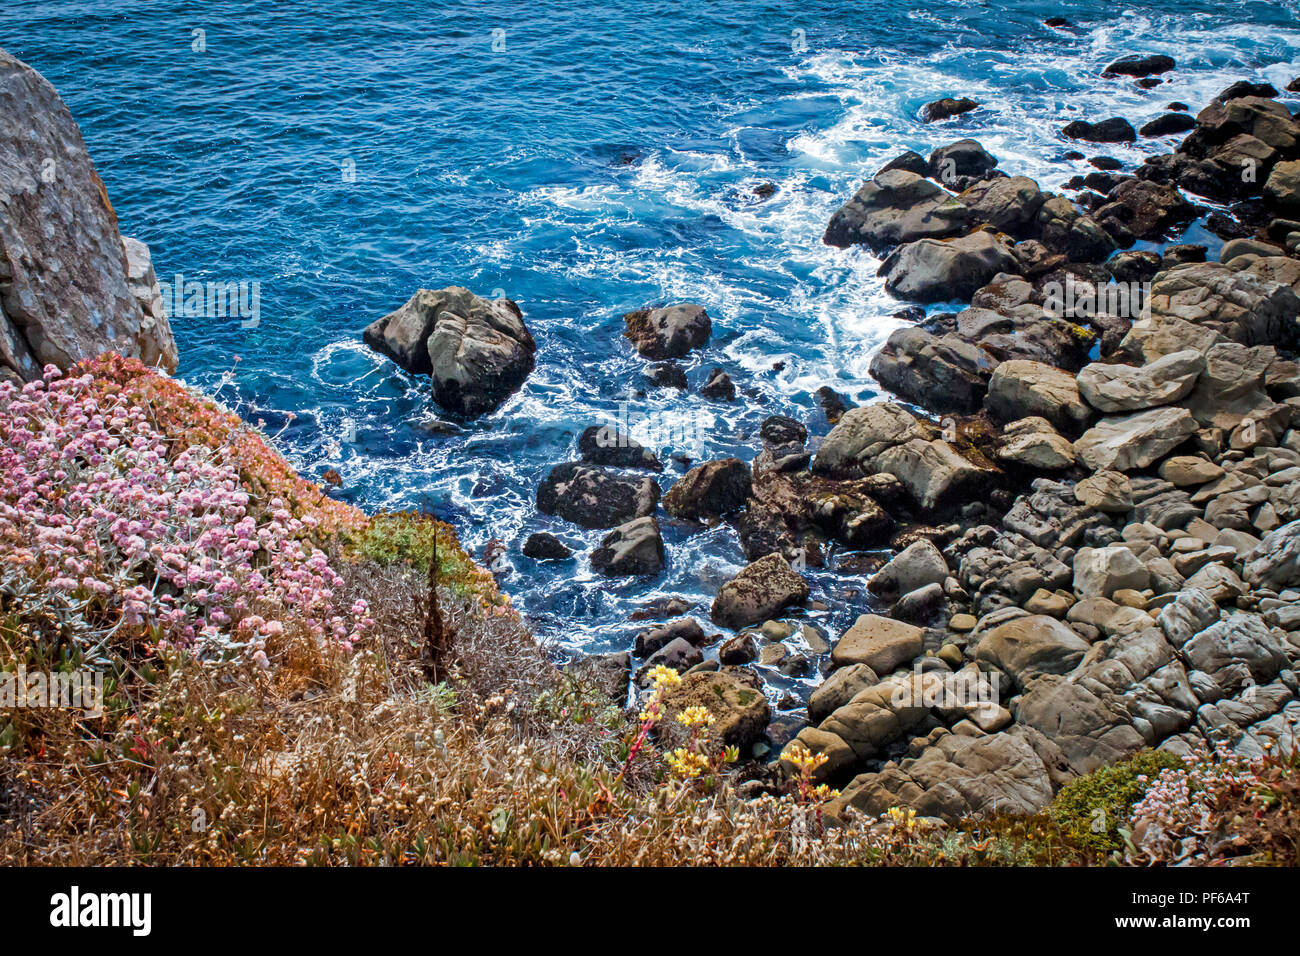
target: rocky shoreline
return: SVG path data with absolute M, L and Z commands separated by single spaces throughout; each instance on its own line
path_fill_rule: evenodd
M 852 409 L 827 387 L 819 395 L 832 429 L 820 437 L 790 416 L 767 417 L 750 461 L 734 457 L 697 464 L 665 489 L 660 458 L 617 426 L 591 426 L 536 490 L 537 513 L 606 535 L 584 558 L 598 575 L 653 578 L 669 559 L 659 522 L 697 528 L 729 522 L 748 565 L 720 587 L 707 613 L 674 599 L 629 613 L 630 650 L 575 661 L 621 704 L 636 701 L 656 664 L 685 674 L 664 703 L 671 710 L 707 700 L 719 738 L 749 754 L 743 793 L 781 789 L 793 740 L 826 758 L 817 778 L 843 788 L 830 810 L 850 805 L 876 814 L 901 805 L 947 821 L 996 811 L 1038 811 L 1066 781 L 1150 746 L 1181 753 L 1209 745 L 1247 756 L 1292 748 L 1300 709 L 1300 363 L 1300 126 L 1268 85 L 1242 80 L 1193 116 L 1181 103 L 1139 132 L 1120 117 L 1064 127 L 1065 140 L 1111 143 L 1186 133 L 1177 148 L 1129 171 L 1114 157 L 1095 156 L 1068 198 L 998 168 L 1000 161 L 972 139 L 891 160 L 830 219 L 824 242 L 870 249 L 905 321 L 873 359 L 870 373 L 899 399 Z M 177 354 L 146 246 L 118 234 L 116 217 L 65 105 L 39 74 L 0 51 L 0 92 L 20 119 L 0 135 L 0 376 L 28 381 L 110 349 L 174 371 Z M 365 330 L 364 341 L 413 373 L 431 376 L 433 397 L 449 414 L 466 419 L 496 411 L 533 371 L 536 345 L 517 304 L 456 287 L 422 291 Z M 653 387 L 689 388 L 678 359 L 709 348 L 713 324 L 704 305 L 677 302 L 627 312 L 625 333 Z M 801 615 L 816 603 L 803 570 L 826 566 L 865 582 L 864 614 L 834 638 Z M 523 545 L 528 561 L 573 560 L 557 535 L 538 531 Z M 1107 73 L 1145 83 L 1176 65 L 1152 58 L 1113 63 Z M 695 385 L 709 401 L 737 401 L 736 382 L 719 367 Z M 1226 241 L 1217 263 L 1180 233 L 1199 220 Z M 809 696 L 769 693 L 766 677 L 823 677 Z M 954 100 L 926 112 L 935 123 L 970 110 Z M 53 178 L 32 173 L 32 155 L 53 157 Z M 960 311 L 927 311 L 922 306 L 956 302 Z
M 755 458 L 701 462 L 660 495 L 657 457 L 617 429 L 604 429 L 612 455 L 586 434 L 578 460 L 558 465 L 537 491 L 538 511 L 609 532 L 590 560 L 599 574 L 655 574 L 665 562 L 658 507 L 674 522 L 733 524 L 749 565 L 720 587 L 707 616 L 720 631 L 709 635 L 694 617 L 679 617 L 637 632 L 631 651 L 578 661 L 621 702 L 658 663 L 686 673 L 683 694 L 713 701 L 721 739 L 776 761 L 749 767 L 748 793 L 779 788 L 792 740 L 826 757 L 817 779 L 844 788 L 829 810 L 849 805 L 875 814 L 900 805 L 949 821 L 996 811 L 1037 812 L 1065 782 L 1151 746 L 1179 753 L 1224 747 L 1246 757 L 1293 748 L 1300 687 L 1300 420 L 1300 126 L 1267 85 L 1242 81 L 1192 117 L 1178 103 L 1140 136 L 1187 134 L 1176 148 L 1125 173 L 1123 161 L 1097 156 L 1070 198 L 998 169 L 998 160 L 973 139 L 892 160 L 833 216 L 823 240 L 834 247 L 867 246 L 907 319 L 872 360 L 871 374 L 902 401 L 827 410 L 834 427 L 819 439 L 784 415 L 765 420 Z M 665 363 L 707 346 L 711 326 L 701 305 L 682 304 L 628 313 L 627 336 L 645 358 Z M 811 595 L 801 570 L 827 564 L 866 576 L 873 607 L 834 640 L 800 616 Z M 1063 128 L 1066 139 L 1125 143 L 1140 134 L 1121 118 Z M 813 674 L 825 677 L 806 700 L 786 693 L 772 710 L 764 676 Z M 1196 220 L 1226 240 L 1219 262 L 1206 261 L 1206 247 L 1177 241 Z M 1117 62 L 1110 74 L 1142 81 L 1175 64 Z M 915 306 L 955 301 L 967 308 L 929 313 Z M 693 609 L 683 601 L 664 618 Z

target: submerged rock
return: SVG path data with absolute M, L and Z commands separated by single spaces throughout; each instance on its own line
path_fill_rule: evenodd
M 1067 124 L 1062 130 L 1063 135 L 1071 139 L 1105 143 L 1132 142 L 1136 140 L 1137 134 L 1130 122 L 1117 116 L 1094 123 L 1080 120 Z
M 1197 422 L 1185 408 L 1165 407 L 1120 417 L 1103 419 L 1075 442 L 1074 449 L 1079 459 L 1091 470 L 1111 469 L 1125 471 L 1150 466 L 1191 436 L 1197 429 Z
M 1152 55 L 1134 55 L 1123 56 L 1109 64 L 1102 72 L 1102 77 L 1113 77 L 1122 76 L 1140 78 L 1161 74 L 1175 69 L 1176 65 L 1174 58 L 1162 54 Z
M 522 551 L 525 556 L 536 560 L 561 560 L 571 556 L 572 551 L 555 536 L 546 532 L 538 532 L 529 536 L 524 543 Z
M 935 101 L 929 102 L 922 107 L 921 113 L 923 121 L 928 123 L 946 119 L 972 111 L 978 107 L 979 103 L 967 97 L 944 97 Z

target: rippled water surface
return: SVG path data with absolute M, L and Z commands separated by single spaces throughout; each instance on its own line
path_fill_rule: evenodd
M 826 432 L 812 392 L 828 384 L 860 403 L 876 397 L 868 357 L 898 323 L 870 253 L 830 249 L 819 241 L 829 216 L 877 166 L 907 147 L 923 152 L 964 135 L 979 138 L 1008 172 L 1029 174 L 1052 189 L 1085 167 L 1064 161 L 1059 128 L 1071 119 L 1124 115 L 1138 126 L 1176 99 L 1198 108 L 1234 79 L 1267 78 L 1280 88 L 1300 71 L 1297 0 L 1240 3 L 876 2 L 469 2 L 204 3 L 12 1 L 0 7 L 0 43 L 53 81 L 77 118 L 127 234 L 149 243 L 160 278 L 261 282 L 260 325 L 248 330 L 236 319 L 174 319 L 185 380 L 215 390 L 242 414 L 278 430 L 285 453 L 309 475 L 334 466 L 346 479 L 342 495 L 369 508 L 431 506 L 454 523 L 476 555 L 493 538 L 508 544 L 501 582 L 547 638 L 593 650 L 626 646 L 629 606 L 665 593 L 708 599 L 744 563 L 732 528 L 694 529 L 664 521 L 670 566 L 654 580 L 609 581 L 592 575 L 582 553 L 601 537 L 535 512 L 534 489 L 553 464 L 574 457 L 579 430 L 618 413 L 645 364 L 621 337 L 623 312 L 653 302 L 700 301 L 715 320 L 711 347 L 684 363 L 693 389 L 632 396 L 630 409 L 676 435 L 675 451 L 699 459 L 756 453 L 758 423 L 773 412 L 793 415 Z M 516 298 L 539 344 L 537 371 L 501 410 L 453 435 L 430 435 L 412 425 L 430 409 L 427 382 L 408 378 L 360 344 L 360 329 L 422 288 L 452 284 Z M 1108 61 L 1127 52 L 1172 54 L 1180 68 L 1152 92 L 1097 75 Z M 827 611 L 813 613 L 833 630 L 861 608 L 860 578 L 815 575 Z M 524 536 L 549 529 L 581 549 L 577 560 L 540 566 L 517 553 Z M 957 120 L 927 127 L 916 117 L 921 104 L 943 95 L 972 95 L 983 108 Z M 715 364 L 729 370 L 741 393 L 734 406 L 706 401 L 693 390 Z M 1132 163 L 1170 140 L 1105 149 Z M 1040 21 L 1060 12 L 1074 25 L 1054 31 Z M 775 183 L 774 197 L 756 202 L 753 187 Z M 683 467 L 670 462 L 661 482 L 665 490 Z

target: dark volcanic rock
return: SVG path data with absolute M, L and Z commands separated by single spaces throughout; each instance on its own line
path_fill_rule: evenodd
M 1096 123 L 1079 120 L 1069 123 L 1061 130 L 1064 135 L 1072 139 L 1106 143 L 1123 142 L 1134 142 L 1138 136 L 1132 125 L 1125 118 L 1113 117 Z
M 579 437 L 579 453 L 582 460 L 593 464 L 649 470 L 659 472 L 663 470 L 663 466 L 653 452 L 641 445 L 615 425 L 589 426 Z
M 1197 126 L 1194 118 L 1185 113 L 1173 112 L 1164 114 L 1145 124 L 1138 130 L 1142 137 L 1156 137 L 1170 135 L 1189 131 Z
M 807 430 L 803 424 L 791 417 L 779 415 L 773 415 L 764 420 L 760 428 L 760 433 L 765 442 L 775 445 L 786 445 L 794 443 L 802 444 L 807 438 Z
M 740 532 L 746 555 L 752 559 L 774 551 L 790 553 L 810 540 L 833 539 L 850 548 L 871 548 L 886 543 L 894 527 L 893 518 L 882 504 L 894 508 L 907 497 L 900 483 L 890 475 L 851 479 L 835 479 L 803 472 L 767 472 L 755 478 L 752 490 L 753 497 L 741 522 Z
M 1225 102 L 1229 100 L 1247 97 L 1275 98 L 1279 95 L 1277 89 L 1267 82 L 1258 83 L 1243 80 L 1233 83 L 1222 91 L 1214 98 L 1216 102 Z
M 1129 55 L 1119 58 L 1108 65 L 1102 73 L 1103 77 L 1127 76 L 1137 78 L 1142 78 L 1171 71 L 1176 65 L 1174 59 L 1166 55 Z
M 922 119 L 926 122 L 932 122 L 950 118 L 976 109 L 980 104 L 967 97 L 954 98 L 950 96 L 926 104 L 922 109 Z
M 703 520 L 717 517 L 740 510 L 750 496 L 752 480 L 749 466 L 735 457 L 704 463 L 688 471 L 665 495 L 662 506 L 673 517 L 684 519 Z
M 555 466 L 537 491 L 537 508 L 544 513 L 556 515 L 587 528 L 611 528 L 653 513 L 660 496 L 659 487 L 652 478 L 621 476 L 581 462 L 570 462 Z
M 634 640 L 634 653 L 639 658 L 645 658 L 655 653 L 675 640 L 683 640 L 695 647 L 703 647 L 708 643 L 708 639 L 698 622 L 690 618 L 682 618 L 638 632 Z
M 711 320 L 704 308 L 694 304 L 680 304 L 654 309 L 642 309 L 624 315 L 626 327 L 624 334 L 636 347 L 640 354 L 653 359 L 682 358 L 692 350 L 705 347 L 711 334 Z
M 536 346 L 517 305 L 509 299 L 487 300 L 460 286 L 436 290 L 418 290 L 402 307 L 370 324 L 363 333 L 364 342 L 413 374 L 431 375 L 434 401 L 450 412 L 469 419 L 494 411 L 520 386 L 533 369 Z
M 820 404 L 827 419 L 832 425 L 836 423 L 846 410 L 855 406 L 850 401 L 828 386 L 822 386 L 817 389 L 815 396 Z
M 538 532 L 529 536 L 524 543 L 522 551 L 525 556 L 537 560 L 554 560 L 567 558 L 572 554 L 571 550 L 552 534 L 545 532 Z
M 884 346 L 871 361 L 870 372 L 880 384 L 903 397 L 936 412 L 972 413 L 981 407 L 989 379 L 998 361 L 981 348 L 955 335 L 935 336 L 919 328 L 901 328 L 892 333 Z
M 707 381 L 700 388 L 700 394 L 708 398 L 725 401 L 734 401 L 736 394 L 735 387 L 729 375 L 720 368 L 713 368 L 710 372 Z
M 985 178 L 995 169 L 998 161 L 976 141 L 972 139 L 963 139 L 937 149 L 931 153 L 928 164 L 931 177 L 949 186 L 956 186 L 964 179 L 977 180 Z
M 685 391 L 688 387 L 688 382 L 684 369 L 673 361 L 664 361 L 649 366 L 644 373 L 647 379 L 656 387 L 671 387 Z
M 876 177 L 891 170 L 903 170 L 923 177 L 928 176 L 930 172 L 929 165 L 925 158 L 914 151 L 908 150 L 888 162 L 876 172 Z
M 1171 231 L 1192 221 L 1198 215 L 1198 208 L 1189 202 L 1173 187 L 1136 179 L 1129 179 L 1117 185 L 1109 194 L 1110 202 L 1095 211 L 1094 217 L 1104 228 L 1111 222 L 1118 222 L 1137 239 L 1151 240 L 1165 238 Z

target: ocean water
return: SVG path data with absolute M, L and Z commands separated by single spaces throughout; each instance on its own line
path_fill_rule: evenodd
M 534 490 L 553 464 L 576 457 L 576 434 L 627 409 L 669 438 L 663 488 L 684 470 L 667 456 L 753 458 L 763 417 L 787 413 L 826 433 L 813 393 L 828 384 L 861 404 L 878 398 L 868 359 L 899 322 L 868 251 L 831 249 L 819 241 L 830 214 L 881 164 L 907 147 L 923 152 L 966 135 L 980 139 L 1009 173 L 1029 174 L 1051 189 L 1088 166 L 1063 161 L 1062 124 L 1122 114 L 1138 126 L 1178 99 L 1198 109 L 1232 80 L 1268 79 L 1280 89 L 1300 71 L 1300 2 L 1060 2 L 944 0 L 629 2 L 280 2 L 249 9 L 232 2 L 13 0 L 0 7 L 0 44 L 52 80 L 78 120 L 126 233 L 149 243 L 160 279 L 260 283 L 257 327 L 233 317 L 174 317 L 183 379 L 218 395 L 268 432 L 305 474 L 336 468 L 345 480 L 339 496 L 370 508 L 429 507 L 454 523 L 473 552 L 502 541 L 501 582 L 542 636 L 572 650 L 627 647 L 632 606 L 667 593 L 699 599 L 702 622 L 717 586 L 745 563 L 732 528 L 693 529 L 662 518 L 669 567 L 655 579 L 607 580 L 591 573 L 584 555 L 602 536 L 535 512 Z M 450 435 L 432 435 L 415 425 L 434 409 L 426 380 L 409 377 L 361 345 L 360 330 L 420 289 L 453 284 L 517 299 L 539 344 L 536 372 L 501 410 Z M 684 362 L 693 390 L 636 393 L 645 363 L 621 337 L 623 312 L 673 300 L 703 303 L 715 322 L 710 348 Z M 811 573 L 824 610 L 809 615 L 833 632 L 867 607 L 860 577 Z M 1097 75 L 1109 60 L 1129 52 L 1172 54 L 1180 67 L 1151 92 Z M 524 537 L 548 529 L 580 549 L 575 561 L 538 565 L 518 553 Z M 944 124 L 921 124 L 920 105 L 943 95 L 972 95 L 980 110 Z M 707 401 L 694 391 L 714 365 L 730 371 L 740 394 L 734 405 Z M 1096 148 L 1129 163 L 1171 147 L 1170 139 Z M 1040 21 L 1060 13 L 1073 25 L 1054 31 Z M 763 202 L 751 190 L 765 182 L 778 190 Z

